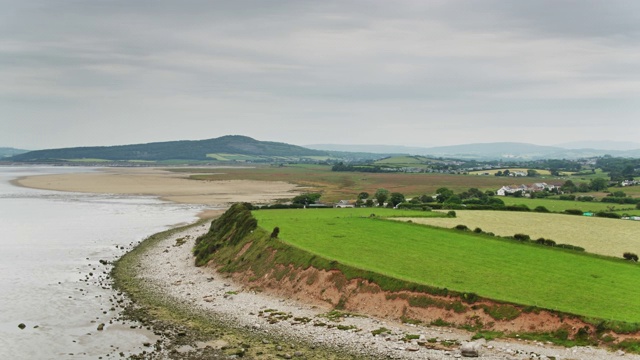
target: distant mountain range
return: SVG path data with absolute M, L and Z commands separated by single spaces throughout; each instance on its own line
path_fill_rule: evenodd
M 498 143 L 480 143 L 426 148 L 417 147 L 375 145 L 337 145 L 325 144 L 305 145 L 309 148 L 328 151 L 351 151 L 381 153 L 392 153 L 418 155 L 472 160 L 526 160 L 549 159 L 573 159 L 607 155 L 622 157 L 640 157 L 640 147 L 633 150 L 606 150 L 591 148 L 565 148 L 557 146 L 543 146 L 524 143 L 506 142 Z
M 259 141 L 245 136 L 231 135 L 213 139 L 189 141 L 188 140 L 129 145 L 92 147 L 80 147 L 32 151 L 11 157 L 11 160 L 23 162 L 48 161 L 78 159 L 95 159 L 116 161 L 131 160 L 156 161 L 177 160 L 215 160 L 209 155 L 214 154 L 239 154 L 259 157 L 326 156 L 328 152 L 320 150 L 314 150 L 298 146 L 283 143 Z
M 329 145 L 325 144 L 309 145 L 304 147 L 278 142 L 259 141 L 249 137 L 237 135 L 229 135 L 213 139 L 199 140 L 187 140 L 128 145 L 91 147 L 79 147 L 30 151 L 7 148 L 0 148 L 0 155 L 6 160 L 20 162 L 55 162 L 72 160 L 143 161 L 217 161 L 270 162 L 306 159 L 315 160 L 326 158 L 353 160 L 377 159 L 395 154 L 412 155 L 473 160 L 526 160 L 549 159 L 572 159 L 608 155 L 623 157 L 640 157 L 640 149 L 630 150 L 606 150 L 591 148 L 568 149 L 557 146 L 542 146 L 530 144 L 509 142 L 495 143 L 483 143 L 425 148 L 417 147 L 378 145 Z M 616 145 L 629 147 L 633 144 L 626 143 Z M 611 147 L 616 143 L 609 143 Z

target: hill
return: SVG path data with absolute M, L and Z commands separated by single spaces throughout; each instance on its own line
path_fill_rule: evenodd
M 314 150 L 284 143 L 260 141 L 244 136 L 230 135 L 212 139 L 189 141 L 189 140 L 114 146 L 88 147 L 81 147 L 54 149 L 33 151 L 13 156 L 12 160 L 23 162 L 52 161 L 61 161 L 81 159 L 88 159 L 116 161 L 136 160 L 141 161 L 196 160 L 216 160 L 215 154 L 233 154 L 246 156 L 244 160 L 252 159 L 257 160 L 266 158 L 283 157 L 328 157 L 329 155 L 327 151 Z
M 10 157 L 24 153 L 29 152 L 29 150 L 18 149 L 9 147 L 0 147 L 0 158 L 5 158 Z
M 607 155 L 623 157 L 640 157 L 640 149 L 630 150 L 621 150 L 586 148 L 571 149 L 554 146 L 543 146 L 525 143 L 507 142 L 499 143 L 480 143 L 435 147 L 418 147 L 371 145 L 339 145 L 323 144 L 307 145 L 308 148 L 320 150 L 343 151 L 359 151 L 377 153 L 386 152 L 384 153 L 406 154 L 472 160 L 528 160 L 551 159 L 573 159 Z

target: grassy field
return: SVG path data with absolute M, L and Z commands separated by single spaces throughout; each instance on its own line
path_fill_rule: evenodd
M 500 236 L 512 236 L 517 233 L 527 234 L 534 240 L 541 237 L 554 240 L 558 244 L 569 244 L 583 247 L 588 252 L 622 258 L 623 252 L 631 252 L 640 254 L 640 239 L 637 235 L 640 231 L 640 222 L 635 221 L 568 215 L 556 214 L 494 211 L 456 211 L 457 218 L 412 219 L 413 221 L 439 227 L 452 228 L 459 224 L 465 225 L 471 229 L 478 227 L 487 232 L 492 232 Z
M 596 201 L 590 202 L 572 201 L 552 199 L 540 199 L 518 198 L 509 196 L 499 197 L 504 201 L 506 205 L 518 205 L 523 204 L 527 206 L 532 210 L 539 206 L 542 206 L 553 212 L 562 212 L 568 209 L 578 209 L 584 212 L 615 211 L 622 211 L 635 209 L 635 204 L 620 204 L 604 203 Z
M 306 210 L 281 210 L 253 211 L 259 225 L 268 231 L 278 226 L 281 240 L 306 251 L 357 268 L 376 272 L 399 279 L 464 292 L 473 292 L 488 298 L 556 310 L 596 318 L 640 323 L 640 313 L 636 310 L 640 305 L 640 288 L 636 280 L 640 277 L 640 266 L 628 262 L 539 246 L 456 231 L 439 229 L 413 223 L 381 220 L 377 217 L 370 217 L 371 209 Z

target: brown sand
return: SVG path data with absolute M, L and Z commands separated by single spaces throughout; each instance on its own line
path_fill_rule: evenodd
M 106 168 L 97 172 L 85 173 L 31 176 L 18 179 L 13 183 L 18 185 L 32 188 L 61 191 L 156 196 L 164 200 L 180 203 L 209 205 L 217 207 L 225 207 L 234 202 L 268 203 L 277 199 L 288 199 L 300 193 L 298 186 L 286 182 L 274 181 L 235 180 L 227 181 L 209 181 L 191 180 L 188 173 L 176 173 L 156 168 Z

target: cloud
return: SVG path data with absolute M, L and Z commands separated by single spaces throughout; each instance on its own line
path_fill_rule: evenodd
M 223 2 L 197 1 L 30 1 L 4 0 L 0 23 L 0 111 L 12 121 L 0 121 L 0 146 L 51 147 L 203 138 L 232 133 L 300 144 L 325 142 L 439 145 L 465 142 L 471 137 L 486 142 L 504 138 L 546 144 L 562 141 L 605 137 L 632 140 L 640 133 L 638 125 L 629 124 L 624 134 L 601 128 L 603 119 L 636 120 L 640 112 L 636 103 L 640 90 L 640 5 L 627 1 L 547 1 L 525 2 L 501 1 L 323 1 L 245 1 Z M 63 134 L 34 140 L 33 131 L 43 125 L 65 129 Z M 567 124 L 582 124 L 580 131 L 557 135 Z M 90 128 L 101 130 L 87 137 Z

